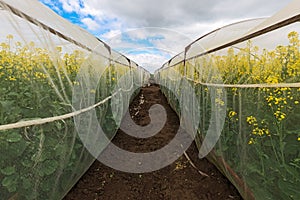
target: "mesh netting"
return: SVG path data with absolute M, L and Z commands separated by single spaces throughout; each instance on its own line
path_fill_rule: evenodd
M 61 18 L 38 2 L 29 0 L 19 1 L 0 1 L 1 30 L 0 35 L 0 129 L 0 199 L 61 199 L 78 180 L 89 167 L 95 159 L 86 149 L 82 141 L 94 133 L 90 127 L 93 125 L 89 119 L 95 116 L 96 121 L 105 132 L 109 140 L 113 137 L 118 127 L 114 120 L 111 105 L 111 98 L 117 95 L 121 96 L 124 102 L 130 102 L 132 97 L 128 93 L 135 91 L 148 80 L 149 74 L 135 63 L 122 55 L 113 51 L 107 45 L 85 31 Z M 97 147 L 99 154 L 105 147 L 106 143 L 99 143 Z M 122 88 L 116 83 L 122 78 Z
M 199 116 L 200 120 L 196 141 L 200 157 L 207 156 L 239 190 L 244 199 L 300 199 L 300 126 L 298 122 L 300 118 L 300 42 L 299 36 L 300 30 L 300 1 L 296 0 L 277 14 L 270 18 L 249 20 L 227 26 L 212 32 L 186 47 L 184 52 L 176 56 L 155 73 L 156 80 L 163 85 L 162 89 L 174 109 L 180 114 L 181 110 L 177 103 L 183 99 L 176 99 L 172 91 L 176 91 L 179 95 L 186 89 L 182 87 L 182 80 L 188 80 L 194 89 L 197 99 L 190 99 L 191 104 L 198 100 L 200 112 Z M 173 75 L 179 73 L 180 77 Z
M 132 93 L 137 94 L 139 87 L 147 83 L 150 74 L 126 57 L 112 50 L 109 46 L 87 32 L 63 19 L 37 1 L 27 0 L 20 1 L 10 0 L 0 0 L 1 31 L 0 36 L 0 193 L 1 199 L 61 199 L 85 172 L 114 136 L 133 97 Z M 300 0 L 294 0 L 285 8 L 272 17 L 243 21 L 216 30 L 200 38 L 186 47 L 184 51 L 165 64 L 155 74 L 156 81 L 161 84 L 162 90 L 178 115 L 183 115 L 182 122 L 187 130 L 197 129 L 196 141 L 200 158 L 207 156 L 238 189 L 244 199 L 300 199 L 300 126 L 298 122 L 300 118 L 300 25 Z M 98 132 L 105 132 L 106 140 L 100 137 Z M 199 127 L 189 127 L 199 121 Z M 200 112 L 195 112 L 189 108 L 194 108 Z

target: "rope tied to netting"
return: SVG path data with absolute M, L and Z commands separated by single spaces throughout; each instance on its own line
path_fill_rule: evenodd
M 200 81 L 194 80 L 190 78 L 185 78 L 188 80 L 200 85 L 211 87 L 215 87 L 232 88 L 300 88 L 300 83 L 271 83 L 251 84 L 231 84 L 213 83 L 204 83 Z
M 86 108 L 69 113 L 62 115 L 51 117 L 39 119 L 25 121 L 21 121 L 14 123 L 4 125 L 0 125 L 0 131 L 14 129 L 32 126 L 36 125 L 40 125 L 56 121 L 67 119 L 74 117 L 81 114 L 89 111 L 105 103 L 111 99 L 113 97 L 122 90 L 121 88 L 119 89 L 111 95 L 107 97 L 101 101 L 93 105 Z
M 25 121 L 21 121 L 14 123 L 4 125 L 0 125 L 0 131 L 1 131 L 20 128 L 32 126 L 36 125 L 40 125 L 56 121 L 67 119 L 74 117 L 81 114 L 89 111 L 105 103 L 111 99 L 115 96 L 121 91 L 126 92 L 128 92 L 132 90 L 134 86 L 133 85 L 135 84 L 131 84 L 130 88 L 128 89 L 119 88 L 118 90 L 111 95 L 107 97 L 101 101 L 93 105 L 86 108 L 69 113 L 63 115 L 45 118 L 32 120 Z

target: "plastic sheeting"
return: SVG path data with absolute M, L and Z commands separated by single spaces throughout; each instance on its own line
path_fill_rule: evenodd
M 94 153 L 100 153 L 107 144 L 99 142 L 93 128 L 96 125 L 104 131 L 108 140 L 112 138 L 119 126 L 114 119 L 123 115 L 127 105 L 131 100 L 131 93 L 137 92 L 139 87 L 148 82 L 149 73 L 124 56 L 110 49 L 110 47 L 82 29 L 70 23 L 58 16 L 52 11 L 36 1 L 28 0 L 21 1 L 1 0 L 0 5 L 1 28 L 0 35 L 0 165 L 0 199 L 61 199 L 72 187 L 95 160 L 86 144 L 94 144 Z M 112 109 L 112 98 L 119 95 L 120 104 L 114 110 L 120 110 L 119 116 L 114 116 Z M 122 85 L 117 83 L 121 81 Z
M 293 17 L 300 15 L 300 1 L 296 0 L 280 12 L 272 17 L 265 19 L 255 19 L 233 24 L 217 30 L 199 39 L 186 47 L 184 52 L 175 57 L 154 73 L 157 82 L 163 85 L 162 89 L 174 109 L 180 116 L 181 108 L 178 103 L 182 100 L 175 98 L 174 91 L 180 95 L 185 89 L 182 85 L 183 80 L 188 80 L 198 99 L 190 99 L 192 105 L 196 100 L 200 106 L 198 107 L 200 120 L 196 142 L 199 149 L 199 158 L 207 156 L 237 188 L 244 199 L 300 199 L 300 126 L 298 122 L 300 118 L 300 22 Z M 226 37 L 235 31 L 234 36 Z M 181 74 L 175 78 L 174 74 Z

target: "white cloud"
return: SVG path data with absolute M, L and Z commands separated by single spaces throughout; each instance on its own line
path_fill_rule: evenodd
M 84 0 L 85 5 L 98 10 L 102 10 L 106 16 L 109 16 L 120 19 L 129 26 L 165 27 L 164 28 L 172 27 L 178 25 L 189 24 L 197 22 L 203 23 L 211 22 L 222 19 L 226 20 L 230 19 L 234 19 L 255 17 L 268 16 L 273 14 L 289 2 L 288 0 L 282 1 L 267 0 L 263 1 L 257 0 L 242 0 L 238 1 L 234 0 L 188 0 L 184 1 L 178 0 L 124 0 L 120 1 L 102 0 Z
M 167 61 L 165 55 L 161 55 L 148 53 L 143 53 L 145 54 L 128 55 L 128 59 L 129 58 L 133 60 L 150 72 L 152 73 L 157 69 L 164 63 Z
M 60 1 L 62 4 L 62 8 L 67 12 L 78 12 L 78 11 L 80 7 L 80 2 L 77 0 L 60 0 Z
M 221 26 L 247 18 L 251 18 L 269 16 L 279 11 L 282 7 L 290 2 L 290 0 L 279 1 L 269 0 L 262 1 L 258 0 L 242 0 L 238 1 L 234 0 L 188 0 L 184 1 L 178 0 L 124 0 L 120 1 L 102 0 L 88 0 L 82 1 L 82 6 L 80 7 L 79 0 L 60 0 L 67 11 L 72 10 L 77 12 L 82 15 L 92 15 L 97 22 L 111 21 L 111 23 L 102 23 L 100 29 L 109 29 L 111 33 L 118 31 L 126 31 L 131 28 L 150 27 L 159 27 L 172 29 L 189 36 L 190 38 L 195 39 Z M 107 39 L 108 34 L 106 30 L 103 36 L 99 35 L 101 39 Z M 112 23 L 118 24 L 116 26 L 110 25 Z M 115 22 L 110 20 L 115 18 Z
M 81 20 L 87 27 L 87 29 L 94 31 L 100 28 L 99 24 L 94 20 L 90 18 L 84 18 Z
M 152 27 L 150 28 L 132 29 L 126 32 L 120 33 L 106 41 L 113 48 L 132 59 L 140 65 L 147 67 L 148 70 L 152 72 L 159 67 L 169 59 L 177 54 L 182 51 L 187 44 L 193 42 L 190 38 L 185 35 L 171 29 L 167 29 L 157 28 Z
M 123 31 L 130 28 L 151 27 L 171 28 L 183 33 L 191 35 L 194 38 L 212 30 L 217 22 L 223 21 L 225 25 L 231 22 L 247 18 L 270 16 L 280 10 L 284 5 L 288 4 L 291 0 L 264 0 L 263 2 L 259 0 L 237 0 L 188 0 L 184 1 L 178 0 L 124 0 L 120 1 L 102 0 L 59 0 L 62 4 L 64 10 L 68 12 L 76 12 L 83 18 L 91 15 L 97 22 L 101 22 L 101 29 L 119 30 Z M 106 20 L 111 21 L 112 19 L 116 20 L 122 26 L 112 27 L 110 23 L 105 23 Z M 205 24 L 206 30 L 202 29 Z M 51 0 L 44 0 L 45 2 L 49 2 Z
M 63 9 L 67 12 L 76 12 L 81 18 L 81 20 L 91 32 L 96 33 L 99 38 L 103 40 L 116 49 L 125 49 L 126 51 L 130 48 L 142 48 L 148 45 L 145 41 L 152 43 L 152 46 L 158 49 L 166 50 L 179 53 L 187 45 L 192 41 L 209 32 L 225 25 L 245 19 L 269 16 L 274 14 L 290 2 L 290 0 L 266 0 L 262 1 L 258 0 L 184 0 L 124 0 L 120 1 L 104 0 L 58 0 L 63 4 Z M 151 57 L 148 53 L 146 56 L 135 56 L 136 62 L 141 61 L 140 58 L 148 59 L 153 58 L 153 63 L 160 59 L 155 56 Z M 131 30 L 126 33 L 132 40 L 131 42 L 122 38 L 122 33 Z M 160 27 L 162 30 L 147 28 L 142 31 L 141 27 Z M 162 36 L 162 38 L 155 39 L 156 36 Z

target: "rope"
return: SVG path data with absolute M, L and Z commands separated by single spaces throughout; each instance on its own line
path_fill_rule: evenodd
M 70 113 L 58 116 L 45 118 L 41 119 L 31 120 L 27 121 L 23 121 L 10 124 L 2 125 L 0 127 L 0 131 L 13 129 L 26 127 L 35 125 L 39 125 L 43 124 L 60 120 L 68 119 L 81 114 L 85 112 L 89 111 L 105 103 L 123 89 L 120 89 L 111 95 L 112 96 L 107 97 L 101 101 L 89 107 Z
M 65 119 L 71 118 L 75 116 L 79 115 L 83 113 L 91 110 L 105 103 L 118 93 L 118 92 L 123 91 L 128 92 L 132 90 L 133 88 L 133 83 L 130 88 L 128 90 L 119 88 L 115 93 L 114 92 L 111 96 L 107 97 L 101 101 L 89 107 L 70 113 L 58 116 L 45 118 L 41 119 L 31 120 L 26 121 L 22 121 L 10 124 L 2 125 L 0 125 L 0 131 L 13 129 L 27 127 L 35 125 L 39 125 Z
M 285 83 L 267 84 L 268 83 L 262 84 L 224 84 L 208 83 L 204 83 L 200 81 L 196 81 L 192 79 L 188 78 L 185 79 L 195 82 L 194 83 L 206 86 L 218 87 L 233 88 L 278 88 L 289 87 L 296 88 L 300 87 L 300 83 Z

